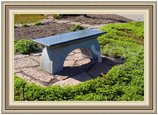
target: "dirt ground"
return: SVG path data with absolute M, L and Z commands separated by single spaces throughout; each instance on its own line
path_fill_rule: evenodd
M 69 24 L 71 23 L 64 22 L 65 20 L 69 22 L 74 22 L 84 24 L 86 25 L 87 24 L 94 26 L 95 25 L 102 25 L 112 23 L 123 23 L 133 21 L 130 19 L 128 19 L 118 15 L 114 14 L 107 14 L 103 15 L 88 15 L 84 16 L 84 15 L 67 16 L 63 16 L 63 18 L 56 20 L 52 19 L 51 21 L 47 22 L 46 22 L 42 25 L 36 26 L 32 26 L 34 25 L 27 27 L 15 27 L 14 30 L 14 36 L 15 40 L 24 39 L 33 39 L 38 38 L 45 37 L 61 33 L 69 32 L 71 28 L 74 24 Z M 64 20 L 62 23 L 58 23 L 58 21 L 61 21 Z
M 114 14 L 97 15 L 91 14 L 90 16 L 90 14 L 85 16 L 84 15 L 74 16 L 64 16 L 63 18 L 66 20 L 68 20 L 81 23 L 82 24 L 98 25 L 97 24 L 99 25 L 102 24 L 117 23 L 123 23 L 128 22 L 133 20 L 128 19 L 118 15 Z
M 14 30 L 14 37 L 16 40 L 23 39 L 32 39 L 45 37 L 61 33 L 68 32 L 72 26 L 72 25 L 64 23 L 63 24 L 54 22 L 53 21 L 51 22 L 46 23 L 43 25 L 36 26 L 24 27 L 16 27 Z

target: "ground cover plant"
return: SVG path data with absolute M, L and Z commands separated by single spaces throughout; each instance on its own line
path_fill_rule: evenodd
M 84 28 L 85 27 L 81 26 L 81 24 L 77 24 L 73 26 L 72 27 L 70 30 L 70 31 L 74 31 L 83 30 Z
M 117 24 L 108 24 L 100 29 L 108 33 L 103 35 L 98 38 L 101 48 L 101 53 L 113 57 L 119 56 L 126 61 L 122 64 L 114 66 L 111 70 L 109 70 L 107 74 L 103 74 L 94 79 L 83 82 L 78 85 L 61 87 L 59 86 L 54 86 L 42 87 L 32 83 L 28 83 L 19 77 L 15 75 L 14 80 L 14 99 L 17 101 L 25 100 L 32 101 L 62 101 L 67 100 L 74 101 L 72 100 L 85 101 L 144 101 L 144 47 L 143 43 L 144 37 L 144 22 L 129 22 L 131 23 Z
M 62 14 L 52 14 L 52 15 L 54 19 L 58 19 L 62 18 Z
M 20 39 L 22 40 L 15 41 L 14 44 L 15 51 L 16 53 L 25 54 L 31 53 L 36 51 L 40 50 L 40 45 L 36 43 L 31 40 L 25 39 Z
M 38 26 L 43 24 L 40 22 L 36 22 L 35 25 Z
M 15 17 L 14 22 L 16 24 L 22 24 L 33 23 L 41 20 L 45 18 L 46 17 L 42 14 L 15 14 L 14 19 Z
M 26 24 L 22 24 L 22 27 L 30 27 Z

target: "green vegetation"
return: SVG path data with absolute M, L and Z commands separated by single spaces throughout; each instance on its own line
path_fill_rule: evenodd
M 106 30 L 107 32 L 107 34 L 104 34 L 101 38 L 100 40 L 99 38 L 99 43 L 104 45 L 110 41 L 112 40 L 115 41 L 117 40 L 122 41 L 133 43 L 144 44 L 144 23 L 140 22 L 129 22 L 131 23 L 126 24 L 128 23 L 118 24 L 108 24 L 107 27 L 103 27 L 102 30 Z M 105 39 L 101 39 L 104 37 L 106 37 Z
M 14 44 L 15 52 L 21 53 L 22 54 L 26 54 L 36 51 L 40 49 L 39 45 L 31 40 L 26 39 L 22 39 L 18 41 L 15 41 Z
M 62 18 L 62 14 L 52 14 L 53 18 L 56 19 L 61 19 Z
M 30 27 L 26 24 L 22 24 L 22 27 Z
M 83 30 L 85 28 L 79 24 L 74 25 L 71 29 L 71 31 Z
M 118 65 L 114 66 L 111 70 L 109 70 L 107 74 L 100 76 L 96 78 L 79 84 L 80 85 L 68 86 L 61 87 L 59 86 L 54 86 L 42 87 L 35 84 L 29 83 L 16 76 L 14 78 L 14 98 L 17 102 L 18 100 L 41 101 L 55 101 L 68 100 L 91 101 L 143 101 L 144 99 L 144 55 L 143 38 L 144 40 L 143 31 L 144 26 L 143 22 L 132 22 L 125 24 L 110 24 L 105 26 L 101 28 L 102 30 L 108 32 L 97 39 L 101 45 L 101 52 L 106 55 L 113 56 L 119 56 L 125 59 L 125 63 Z
M 35 25 L 38 26 L 43 24 L 40 22 L 36 22 Z
M 45 18 L 46 17 L 42 14 L 15 14 L 14 19 L 14 23 L 16 24 L 20 24 L 33 23 L 41 20 Z

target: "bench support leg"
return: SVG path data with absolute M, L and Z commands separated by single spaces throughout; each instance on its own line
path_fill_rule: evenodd
M 65 60 L 65 55 L 67 55 L 63 52 L 61 52 L 56 49 L 52 50 L 52 48 L 47 47 L 46 46 L 43 50 L 40 63 L 40 68 L 52 74 L 55 73 L 59 72 L 63 70 L 63 64 Z
M 63 65 L 66 58 L 70 52 L 74 50 L 79 48 L 83 54 L 87 56 L 92 59 L 96 59 L 101 57 L 100 54 L 100 47 L 98 43 L 97 39 L 93 39 L 91 40 L 90 40 L 82 42 L 76 43 L 62 47 L 45 47 L 43 50 L 41 58 L 40 67 L 42 69 L 52 74 L 57 73 L 63 70 Z M 84 50 L 87 49 L 89 50 Z

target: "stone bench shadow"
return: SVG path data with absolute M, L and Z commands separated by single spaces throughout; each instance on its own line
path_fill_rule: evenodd
M 102 62 L 98 62 L 98 60 L 97 59 L 93 60 L 92 59 L 89 63 L 78 66 L 73 67 L 71 66 L 65 66 L 63 70 L 63 71 L 60 72 L 54 75 L 69 76 L 69 78 L 72 78 L 77 80 L 81 82 L 94 78 L 98 76 L 101 76 L 101 74 L 105 74 L 106 73 L 114 66 L 119 64 L 123 64 L 124 62 L 124 61 L 120 59 L 116 60 L 117 59 L 111 59 L 107 57 L 102 57 Z M 80 73 L 82 73 L 85 72 L 91 77 L 83 78 L 85 77 L 87 76 L 80 76 Z

